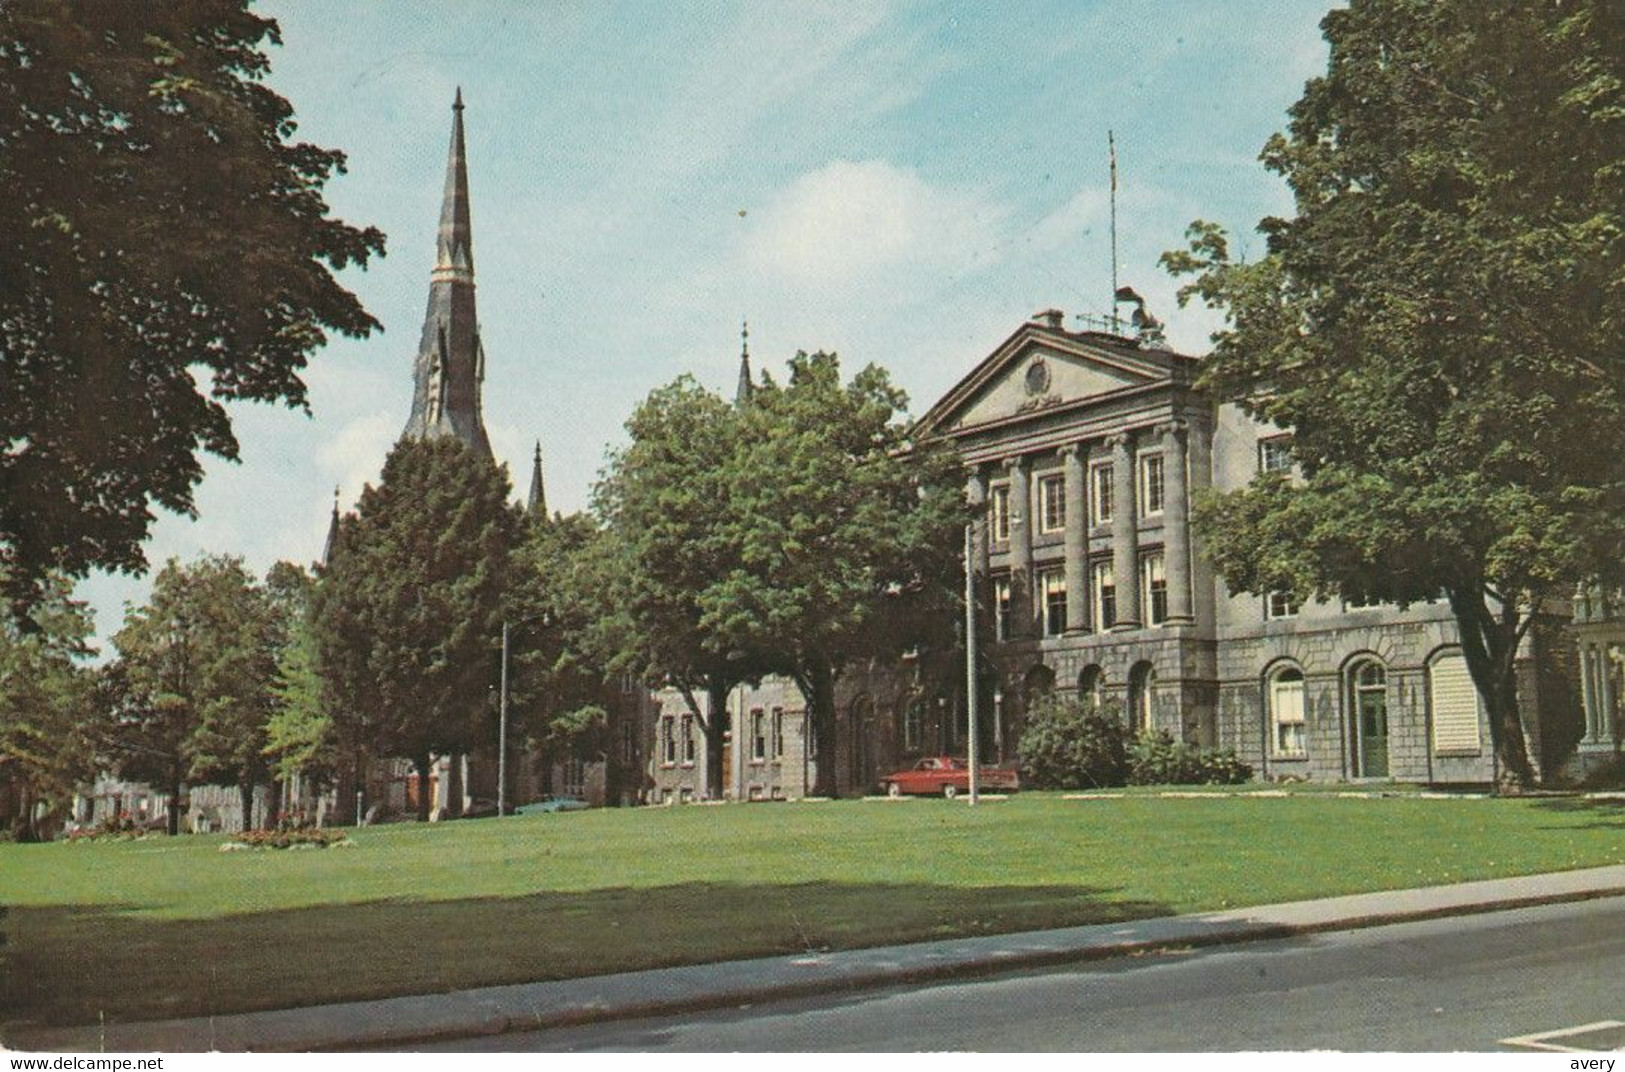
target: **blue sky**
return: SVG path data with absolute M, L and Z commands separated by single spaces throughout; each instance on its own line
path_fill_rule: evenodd
M 272 51 L 272 84 L 295 104 L 301 138 L 348 153 L 350 170 L 327 187 L 336 214 L 387 232 L 388 257 L 343 278 L 387 329 L 367 341 L 335 340 L 314 356 L 308 375 L 312 416 L 265 406 L 234 406 L 242 464 L 210 461 L 194 521 L 162 515 L 146 550 L 153 565 L 210 552 L 240 554 L 259 572 L 279 558 L 309 562 L 319 554 L 335 484 L 348 507 L 376 473 L 408 414 L 413 356 L 427 294 L 455 86 L 464 88 L 480 316 L 487 353 L 486 423 L 523 496 L 536 439 L 545 453 L 549 504 L 567 511 L 580 508 L 637 400 L 685 371 L 729 391 L 737 370 L 740 318 L 749 317 L 754 363 L 776 367 L 798 349 L 838 351 L 851 368 L 872 361 L 888 366 L 920 413 L 1035 310 L 1102 313 L 1109 297 L 1107 129 L 1115 130 L 1119 156 L 1119 273 L 1167 323 L 1176 349 L 1202 353 L 1215 318 L 1174 306 L 1174 285 L 1154 264 L 1196 217 L 1216 220 L 1245 236 L 1260 217 L 1289 210 L 1287 190 L 1257 163 L 1257 152 L 1326 57 L 1318 29 L 1326 0 L 967 3 L 549 3 L 407 4 L 278 0 L 259 5 L 281 23 L 285 45 Z M 150 578 L 94 577 L 80 586 L 106 640 L 150 587 Z

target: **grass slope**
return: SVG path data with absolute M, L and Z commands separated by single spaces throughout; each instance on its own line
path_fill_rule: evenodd
M 1625 862 L 1625 811 L 1573 800 L 1262 798 L 1064 800 L 1054 795 L 1027 794 L 977 809 L 935 800 L 615 810 L 356 831 L 355 849 L 221 854 L 219 836 L 76 845 L 0 845 L 0 928 L 0 1020 L 70 1023 L 217 1014 L 737 958 L 1079 924 Z

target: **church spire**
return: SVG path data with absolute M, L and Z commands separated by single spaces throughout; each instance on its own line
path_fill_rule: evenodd
M 737 406 L 748 402 L 753 389 L 751 379 L 748 344 L 748 320 L 742 322 L 742 344 L 739 374 L 736 389 L 735 402 Z
M 332 566 L 337 550 L 339 536 L 340 516 L 339 502 L 340 496 L 340 489 L 335 486 L 333 504 L 329 527 L 325 542 L 321 560 L 322 566 Z
M 527 515 L 535 520 L 547 521 L 547 509 L 543 475 L 541 446 L 538 440 L 535 447 L 532 476 L 527 505 Z
M 486 364 L 476 311 L 469 187 L 464 135 L 463 102 L 459 86 L 453 106 L 453 124 L 427 312 L 414 369 L 413 406 L 402 438 L 456 437 L 487 458 L 493 456 L 483 423 L 481 394 Z

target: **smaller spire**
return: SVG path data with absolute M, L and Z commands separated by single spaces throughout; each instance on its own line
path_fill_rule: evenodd
M 454 103 L 453 107 L 455 111 L 462 111 L 464 107 L 462 99 L 460 85 L 456 87 Z
M 331 565 L 336 554 L 339 534 L 340 514 L 339 504 L 340 496 L 340 488 L 335 485 L 333 504 L 329 528 L 324 546 L 321 562 L 325 566 Z
M 535 446 L 531 485 L 527 502 L 527 514 L 534 519 L 547 520 L 547 511 L 543 475 L 541 446 L 538 439 Z
M 747 320 L 742 321 L 742 344 L 739 374 L 735 399 L 736 404 L 742 404 L 748 401 L 753 389 L 751 378 L 748 344 L 749 333 Z

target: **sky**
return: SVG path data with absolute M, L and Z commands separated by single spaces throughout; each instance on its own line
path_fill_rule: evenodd
M 753 365 L 777 370 L 798 350 L 838 351 L 847 370 L 879 362 L 908 393 L 918 416 L 1038 309 L 1104 314 L 1111 294 L 1107 130 L 1118 146 L 1118 280 L 1143 294 L 1177 350 L 1200 355 L 1220 322 L 1209 310 L 1176 307 L 1177 285 L 1155 263 L 1198 217 L 1227 225 L 1242 253 L 1261 251 L 1257 220 L 1291 212 L 1288 190 L 1256 157 L 1327 55 L 1318 28 L 1329 0 L 1064 0 L 1053 2 L 575 2 L 406 5 L 375 0 L 267 0 L 257 6 L 282 26 L 268 81 L 295 105 L 299 139 L 346 152 L 349 169 L 325 188 L 335 216 L 388 234 L 387 256 L 339 277 L 386 327 L 366 340 L 332 339 L 308 367 L 310 413 L 262 405 L 232 405 L 242 461 L 209 460 L 194 520 L 161 513 L 144 551 L 155 570 L 169 559 L 234 553 L 260 574 L 278 559 L 309 563 L 320 555 L 336 486 L 346 509 L 376 477 L 409 412 L 412 363 L 426 304 L 456 87 L 463 88 L 480 320 L 487 357 L 484 414 L 494 450 L 525 496 L 536 442 L 543 450 L 549 507 L 582 510 L 628 415 L 649 391 L 686 373 L 725 393 L 737 379 L 741 321 L 748 317 Z M 146 600 L 152 574 L 139 578 L 95 574 L 77 589 L 95 610 L 104 659 L 129 604 Z

